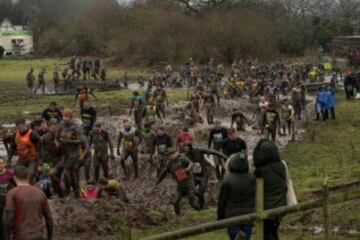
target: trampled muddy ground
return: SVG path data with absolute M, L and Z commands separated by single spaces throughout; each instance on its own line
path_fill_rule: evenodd
M 170 222 L 175 222 L 177 221 L 173 211 L 172 202 L 175 192 L 176 183 L 168 176 L 155 190 L 154 188 L 156 181 L 156 168 L 149 163 L 146 155 L 140 155 L 140 173 L 138 179 L 130 178 L 130 181 L 122 181 L 121 183 L 124 187 L 130 201 L 128 205 L 115 200 L 105 200 L 94 202 L 78 201 L 74 200 L 66 201 L 55 199 L 51 201 L 55 219 L 57 239 L 82 239 L 95 236 L 102 239 L 127 239 L 127 226 L 139 229 L 146 229 L 152 227 L 159 227 Z M 183 121 L 188 118 L 189 111 L 187 106 L 189 102 L 179 102 L 168 107 L 168 115 L 166 120 L 162 124 L 170 135 L 174 139 L 184 126 L 188 126 L 193 134 L 195 146 L 207 146 L 208 132 L 213 126 L 207 124 L 202 112 L 201 117 L 205 121 L 201 122 Z M 251 103 L 246 99 L 241 100 L 221 100 L 221 107 L 216 107 L 215 114 L 215 118 L 220 119 L 225 127 L 230 127 L 230 116 L 233 108 L 239 108 L 250 120 L 257 104 Z M 109 132 L 114 143 L 121 126 L 122 120 L 129 117 L 128 113 L 119 116 L 100 117 L 99 121 L 103 123 L 105 129 Z M 262 137 L 256 129 L 252 129 L 249 125 L 244 132 L 239 132 L 240 137 L 246 141 L 250 156 L 257 142 Z M 206 207 L 212 207 L 216 205 L 216 200 L 218 184 L 215 177 L 214 172 L 212 172 L 206 194 Z M 282 137 L 277 138 L 277 144 L 282 151 L 290 140 L 290 136 Z M 306 131 L 300 127 L 296 130 L 299 134 Z M 184 204 L 184 209 L 183 214 L 186 214 L 188 204 Z M 130 159 L 128 161 L 128 168 L 132 169 L 132 163 Z M 123 109 L 123 112 L 129 113 L 127 109 Z M 111 234 L 117 233 L 116 237 Z M 186 199 L 182 200 L 185 203 Z

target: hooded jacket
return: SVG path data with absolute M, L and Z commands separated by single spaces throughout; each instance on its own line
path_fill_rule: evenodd
M 228 161 L 228 170 L 221 185 L 220 190 L 218 204 L 218 220 L 219 220 L 245 214 L 251 213 L 255 211 L 255 176 L 249 172 L 249 167 L 248 162 L 240 152 L 236 154 L 232 155 Z
M 286 197 L 287 192 L 286 173 L 286 169 L 280 158 L 280 155 L 277 147 L 275 143 L 271 141 L 266 139 L 261 139 L 257 145 L 254 150 L 253 156 L 254 164 L 256 169 L 255 174 L 257 178 L 263 178 L 264 182 L 264 206 L 265 210 L 279 207 L 286 206 L 287 202 Z

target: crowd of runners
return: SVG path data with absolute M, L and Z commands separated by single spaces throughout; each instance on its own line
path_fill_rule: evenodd
M 343 77 L 345 90 L 349 99 L 354 98 L 354 89 L 359 90 L 359 74 L 341 71 L 337 64 L 299 65 L 287 66 L 280 60 L 271 64 L 261 64 L 257 59 L 235 60 L 230 69 L 212 59 L 202 66 L 191 57 L 178 72 L 170 65 L 154 70 L 146 80 L 143 74 L 138 78 L 139 90 L 133 92 L 129 109 L 131 116 L 119 123 L 121 129 L 110 129 L 119 133 L 113 140 L 110 133 L 104 129 L 96 110 L 89 98 L 98 98 L 86 83 L 92 81 L 106 81 L 106 69 L 102 67 L 100 59 L 81 58 L 73 57 L 62 73 L 62 80 L 56 68 L 53 75 L 54 88 L 75 86 L 75 101 L 79 102 L 79 112 L 61 107 L 61 103 L 51 102 L 47 108 L 36 114 L 30 123 L 23 119 L 16 119 L 16 127 L 5 132 L 2 139 L 8 154 L 0 159 L 0 210 L 4 212 L 2 234 L 6 240 L 13 234 L 16 239 L 41 239 L 43 215 L 45 219 L 49 240 L 52 234 L 52 220 L 46 198 L 80 198 L 84 199 L 117 198 L 125 202 L 129 201 L 121 183 L 139 177 L 139 156 L 143 154 L 156 173 L 157 179 L 154 183 L 154 190 L 167 175 L 171 175 L 177 184 L 174 208 L 176 214 L 181 214 L 180 201 L 187 196 L 190 204 L 196 211 L 205 208 L 205 193 L 213 167 L 217 180 L 221 183 L 219 200 L 218 219 L 254 212 L 255 175 L 270 183 L 265 185 L 265 208 L 268 209 L 286 205 L 287 184 L 286 179 L 287 173 L 286 166 L 281 162 L 276 144 L 277 137 L 287 135 L 295 136 L 296 126 L 307 114 L 307 95 L 315 96 L 314 107 L 317 121 L 321 116 L 324 121 L 335 118 L 335 91 Z M 183 127 L 175 140 L 167 133 L 163 123 L 167 121 L 167 112 L 171 101 L 167 93 L 167 89 L 181 87 L 187 92 L 191 115 L 205 115 L 207 124 L 212 126 L 208 134 L 207 147 L 200 148 L 188 127 Z M 229 99 L 233 100 L 246 99 L 257 106 L 251 118 L 237 108 L 228 116 L 231 126 L 223 126 L 216 112 Z M 238 136 L 250 127 L 263 136 L 254 151 L 251 163 L 246 141 Z M 41 88 L 44 92 L 46 68 L 39 71 L 39 85 L 34 89 L 34 71 L 32 68 L 26 76 L 27 85 L 32 92 Z M 265 221 L 265 239 L 277 239 L 278 218 Z M 233 240 L 240 230 L 250 239 L 252 224 L 229 227 L 229 235 Z M 126 89 L 129 79 L 125 72 L 122 84 Z M 314 93 L 307 94 L 307 86 L 316 86 Z M 130 170 L 126 162 L 131 158 L 133 166 Z M 208 155 L 213 155 L 213 166 L 209 162 Z M 86 182 L 87 188 L 82 188 L 80 182 Z M 76 116 L 80 117 L 81 125 L 77 122 Z M 31 203 L 25 199 L 34 199 Z

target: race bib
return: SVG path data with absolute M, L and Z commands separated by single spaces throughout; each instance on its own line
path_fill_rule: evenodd
M 160 153 L 164 153 L 166 149 L 167 148 L 165 144 L 162 144 L 158 145 L 158 152 Z
M 213 138 L 215 143 L 221 143 L 223 140 L 223 135 L 221 133 L 217 133 L 213 135 Z
M 126 140 L 125 139 L 124 144 L 125 149 L 129 149 L 128 150 L 133 148 L 134 144 L 132 140 Z

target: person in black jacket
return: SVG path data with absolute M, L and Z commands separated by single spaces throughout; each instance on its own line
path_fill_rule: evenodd
M 56 102 L 51 102 L 49 108 L 47 108 L 43 111 L 42 116 L 42 118 L 46 120 L 48 122 L 52 119 L 54 119 L 58 122 L 56 123 L 60 123 L 62 119 L 62 114 L 58 107 Z
M 221 122 L 219 120 L 215 120 L 215 124 L 213 130 L 212 128 L 209 134 L 208 144 L 208 148 L 210 149 L 212 144 L 213 144 L 213 149 L 217 151 L 222 151 L 222 147 L 223 143 L 228 136 L 228 131 L 225 127 L 221 126 Z M 215 166 L 216 176 L 219 181 L 221 178 L 221 170 L 220 165 L 221 167 L 220 161 L 222 161 L 218 158 L 214 158 Z
M 286 174 L 286 169 L 280 158 L 280 155 L 277 147 L 275 143 L 270 140 L 266 139 L 261 139 L 258 143 L 254 150 L 253 156 L 254 164 L 256 169 L 255 174 L 257 178 L 262 178 L 264 181 L 264 209 L 266 210 L 281 207 L 287 205 L 287 200 L 286 196 L 287 192 Z M 279 240 L 278 229 L 280 224 L 280 220 L 278 217 L 268 218 L 269 219 L 264 220 L 264 234 L 265 240 Z
M 168 134 L 165 133 L 165 129 L 161 126 L 160 126 L 157 132 L 157 134 L 154 138 L 153 147 L 150 158 L 152 160 L 155 153 L 157 153 L 156 155 L 159 160 L 160 164 L 160 166 L 157 172 L 158 175 L 162 172 L 165 167 L 167 162 L 166 158 L 164 154 L 168 148 L 172 147 L 172 143 L 171 138 Z
M 244 153 L 238 153 L 233 155 L 228 159 L 227 172 L 220 188 L 217 215 L 218 220 L 251 213 L 255 212 L 255 176 L 249 172 L 249 165 Z M 237 239 L 238 234 L 243 234 L 246 240 L 250 240 L 253 226 L 252 222 L 247 224 L 236 224 L 228 227 L 228 232 L 230 240 Z

